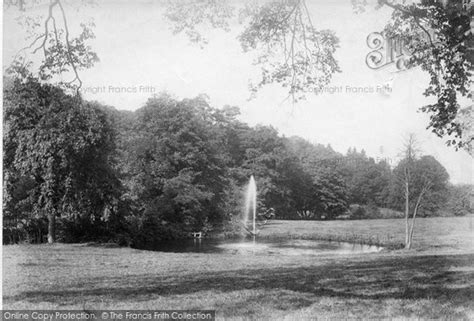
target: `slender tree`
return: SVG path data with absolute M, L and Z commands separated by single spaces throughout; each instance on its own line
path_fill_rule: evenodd
M 427 215 L 435 215 L 438 210 L 442 208 L 447 199 L 449 175 L 444 167 L 432 156 L 419 156 L 420 152 L 417 147 L 417 141 L 415 135 L 411 134 L 407 137 L 404 147 L 404 157 L 394 169 L 393 172 L 394 176 L 397 181 L 395 189 L 391 191 L 393 201 L 400 204 L 395 208 L 404 209 L 405 223 L 405 248 L 410 249 L 412 245 L 412 240 L 414 232 L 415 220 L 420 214 Z
M 431 186 L 431 181 L 427 180 L 425 180 L 422 189 L 419 194 L 416 201 L 413 211 L 412 221 L 411 223 L 409 235 L 407 233 L 407 236 L 405 248 L 407 249 L 411 249 L 412 243 L 415 224 L 415 222 L 419 208 L 425 195 L 429 190 Z
M 405 144 L 405 151 L 404 180 L 404 186 L 405 208 L 405 245 L 407 246 L 409 243 L 409 222 L 410 200 L 410 188 L 412 173 L 413 168 L 415 159 L 417 154 L 416 145 L 416 139 L 414 134 L 409 134 Z

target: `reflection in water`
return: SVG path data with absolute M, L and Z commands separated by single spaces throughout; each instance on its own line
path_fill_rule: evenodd
M 195 247 L 198 251 L 198 253 L 201 248 L 201 244 L 202 238 L 195 238 L 193 239 L 194 243 L 194 249 Z
M 190 252 L 213 253 L 251 254 L 303 255 L 338 254 L 365 253 L 378 252 L 382 250 L 382 247 L 360 244 L 344 242 L 336 242 L 309 240 L 261 240 L 255 241 L 255 239 L 250 240 L 246 239 L 242 240 L 223 240 L 201 239 L 193 239 L 189 240 L 178 240 L 170 242 L 165 242 L 145 247 L 149 250 L 168 252 Z

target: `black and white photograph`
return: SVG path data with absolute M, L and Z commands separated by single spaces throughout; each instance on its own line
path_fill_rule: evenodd
M 2 173 L 1 320 L 454 320 L 474 320 L 474 86 L 474 5 L 472 0 L 2 0 Z

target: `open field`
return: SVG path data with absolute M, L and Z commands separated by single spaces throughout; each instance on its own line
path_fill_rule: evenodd
M 3 308 L 15 308 L 156 309 L 216 309 L 220 318 L 238 318 L 242 316 L 253 318 L 281 319 L 324 318 L 381 318 L 385 317 L 474 319 L 474 258 L 472 217 L 461 218 L 419 219 L 415 234 L 415 249 L 408 252 L 401 250 L 359 255 L 290 256 L 189 253 L 169 253 L 144 251 L 126 248 L 112 248 L 79 244 L 33 245 L 3 246 Z M 262 237 L 281 236 L 320 238 L 329 235 L 341 238 L 357 235 L 367 239 L 372 235 L 380 235 L 379 239 L 395 243 L 403 240 L 403 220 L 368 220 L 360 221 L 306 222 L 300 221 L 273 221 L 262 232 Z
M 271 221 L 261 233 L 261 237 L 289 237 L 315 239 L 349 241 L 400 248 L 404 243 L 405 223 L 404 219 L 380 219 L 376 220 L 321 221 Z M 474 215 L 465 217 L 441 217 L 416 219 L 413 242 L 415 251 L 440 249 L 455 250 L 474 249 Z

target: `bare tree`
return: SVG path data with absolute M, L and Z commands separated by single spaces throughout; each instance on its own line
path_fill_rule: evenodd
M 409 241 L 409 222 L 410 200 L 410 186 L 413 168 L 415 159 L 418 151 L 416 147 L 417 143 L 415 135 L 411 133 L 406 140 L 404 147 L 405 166 L 404 170 L 405 206 L 405 245 L 407 245 Z
M 429 190 L 431 186 L 431 182 L 427 179 L 426 178 L 422 188 L 422 189 L 419 194 L 417 198 L 417 199 L 413 212 L 412 220 L 409 234 L 407 234 L 407 237 L 405 247 L 407 249 L 411 249 L 413 236 L 416 217 L 419 208 L 423 199 L 423 197 Z
M 405 141 L 403 155 L 404 153 L 404 173 L 403 178 L 405 209 L 405 248 L 410 249 L 412 245 L 412 242 L 416 217 L 424 197 L 431 187 L 431 182 L 427 177 L 423 178 L 423 183 L 421 189 L 416 197 L 416 189 L 414 188 L 415 182 L 416 161 L 419 153 L 418 142 L 415 135 L 411 132 Z M 410 210 L 414 211 L 413 212 L 410 224 Z

